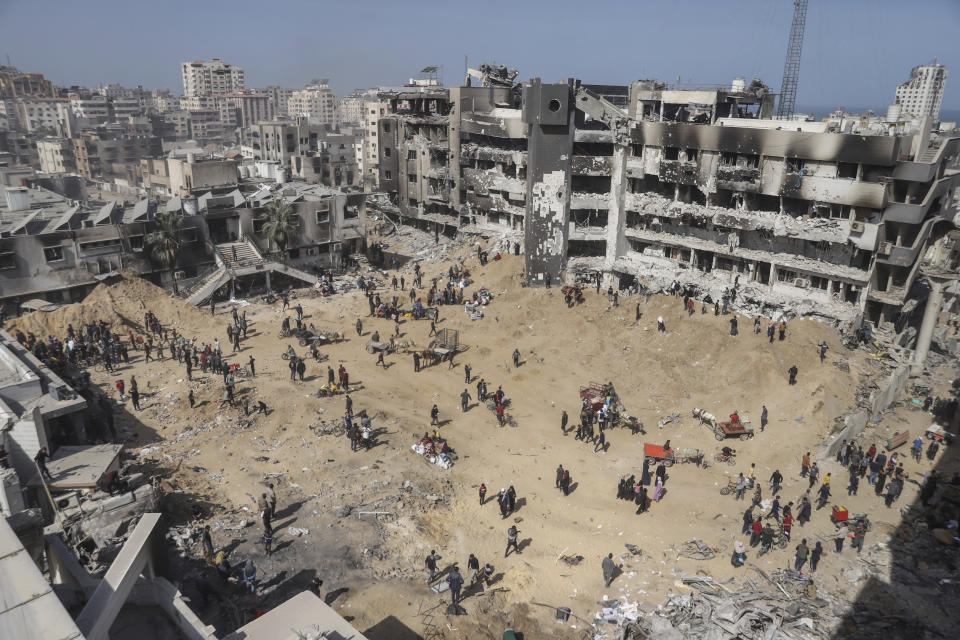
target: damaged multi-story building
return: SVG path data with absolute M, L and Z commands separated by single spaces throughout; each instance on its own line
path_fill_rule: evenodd
M 514 82 L 516 71 L 485 65 L 467 76 L 480 84 L 423 92 L 380 94 L 391 112 L 379 120 L 381 186 L 393 202 L 383 212 L 425 229 L 510 234 L 523 246 L 528 284 L 574 279 L 579 272 L 602 273 L 607 283 L 626 288 L 639 281 L 658 289 L 677 281 L 700 295 L 720 296 L 724 289 L 737 287 L 738 301 L 758 311 L 784 309 L 842 320 L 864 317 L 874 321 L 894 320 L 912 293 L 925 249 L 956 226 L 960 132 L 942 130 L 931 119 L 886 121 L 849 116 L 820 122 L 773 119 L 774 94 L 759 80 L 735 79 L 730 86 L 677 90 L 657 81 L 639 81 L 626 86 L 595 86 L 572 80 L 565 83 Z
M 7 316 L 19 314 L 22 303 L 37 299 L 57 304 L 80 300 L 105 279 L 120 271 L 131 272 L 162 286 L 174 288 L 194 303 L 235 292 L 315 284 L 319 272 L 341 267 L 348 256 L 364 250 L 365 197 L 362 192 L 348 193 L 316 183 L 275 181 L 265 177 L 276 164 L 267 161 L 238 167 L 236 161 L 191 153 L 182 158 L 173 151 L 165 162 L 144 162 L 143 169 L 157 193 L 164 192 L 170 198 L 144 197 L 129 206 L 114 200 L 97 201 L 88 195 L 81 177 L 39 178 L 31 175 L 19 178 L 23 186 L 0 186 L 0 305 Z M 159 230 L 158 216 L 171 213 L 178 219 L 177 238 L 178 248 L 172 264 L 159 263 L 151 250 L 150 235 Z M 279 247 L 263 231 L 271 203 L 287 205 L 293 210 L 286 245 Z M 265 169 L 250 179 L 251 170 Z

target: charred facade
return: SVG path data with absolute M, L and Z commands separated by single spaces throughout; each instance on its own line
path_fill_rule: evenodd
M 816 122 L 772 119 L 775 96 L 759 80 L 706 89 L 672 89 L 656 81 L 639 81 L 626 87 L 585 85 L 575 81 L 546 85 L 538 79 L 512 86 L 487 73 L 473 72 L 483 85 L 380 96 L 390 104 L 390 114 L 380 120 L 380 181 L 394 205 L 386 211 L 411 224 L 449 234 L 468 232 L 511 234 L 524 248 L 528 284 L 572 279 L 580 272 L 602 272 L 606 283 L 625 287 L 639 280 L 658 289 L 676 280 L 698 292 L 716 295 L 737 283 L 741 299 L 759 311 L 782 308 L 844 321 L 864 316 L 874 321 L 895 320 L 919 279 L 919 264 L 931 243 L 956 227 L 960 132 L 937 131 L 929 120 L 911 123 L 852 118 Z

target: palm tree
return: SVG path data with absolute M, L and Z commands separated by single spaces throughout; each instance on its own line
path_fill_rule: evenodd
M 266 206 L 266 210 L 260 215 L 260 220 L 264 222 L 261 233 L 271 245 L 275 245 L 283 255 L 292 235 L 299 226 L 299 219 L 292 204 L 286 203 L 281 200 L 274 200 Z
M 149 253 L 152 259 L 170 271 L 172 276 L 180 248 L 180 234 L 183 222 L 178 212 L 163 212 L 156 215 L 153 220 L 156 229 L 146 236 L 145 243 L 149 248 Z M 172 277 L 173 285 L 175 294 L 179 294 L 176 279 Z

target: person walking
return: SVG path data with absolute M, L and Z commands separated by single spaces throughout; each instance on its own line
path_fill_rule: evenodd
M 857 495 L 859 484 L 859 476 L 855 473 L 851 473 L 849 482 L 847 490 L 848 490 L 848 496 L 852 496 Z
M 817 541 L 814 548 L 810 554 L 810 568 L 811 572 L 815 572 L 820 559 L 823 552 L 823 548 L 821 542 Z
M 818 345 L 819 351 L 820 361 L 822 364 L 825 360 L 825 358 L 828 348 L 829 348 L 825 340 Z
M 255 360 L 252 354 L 249 358 L 248 363 L 249 371 L 251 376 L 255 378 Z
M 606 440 L 605 431 L 601 430 L 600 431 L 595 443 L 594 454 L 599 450 L 601 451 L 605 451 L 606 444 Z
M 49 480 L 54 480 L 46 466 L 46 462 L 49 457 L 49 454 L 46 447 L 41 447 L 33 459 L 43 477 Z
M 854 528 L 851 542 L 851 546 L 857 550 L 858 555 L 861 553 L 866 532 L 865 524 L 861 523 L 856 525 Z
M 195 399 L 193 390 L 191 389 L 188 394 L 188 399 L 190 406 L 191 410 L 195 408 Z
M 810 452 L 808 451 L 802 456 L 800 477 L 806 477 L 810 470 L 811 465 L 810 458 Z
M 845 538 L 849 535 L 849 530 L 848 525 L 844 524 L 835 532 L 834 537 L 835 549 L 837 554 L 841 553 L 842 551 Z
M 560 484 L 560 488 L 562 489 L 564 496 L 568 496 L 570 489 L 571 478 L 569 470 L 564 470 L 561 480 Z
M 809 550 L 805 537 L 796 548 L 794 570 L 800 573 L 809 556 Z
M 421 361 L 419 353 L 414 352 L 413 357 L 414 369 L 415 373 L 420 371 L 421 365 Z
M 471 381 L 471 373 L 472 369 L 468 363 L 465 363 L 464 366 L 465 379 L 465 383 L 469 384 Z
M 521 554 L 518 544 L 518 535 L 519 531 L 516 526 L 511 525 L 507 531 L 507 544 L 504 557 L 508 557 L 511 547 L 517 554 Z
M 798 367 L 794 364 L 788 369 L 789 379 L 789 385 L 796 385 L 796 379 L 798 372 Z
M 464 582 L 463 578 L 459 572 L 458 567 L 454 565 L 447 577 L 447 582 L 451 595 L 451 601 L 453 605 L 457 605 L 461 598 L 461 591 Z
M 605 587 L 609 588 L 616 575 L 617 568 L 615 563 L 613 560 L 613 554 L 609 552 L 607 557 L 602 560 L 602 567 L 603 575 L 605 583 Z
M 268 482 L 266 495 L 268 504 L 270 510 L 271 518 L 276 518 L 276 509 L 277 499 L 273 484 Z
M 813 462 L 809 470 L 808 478 L 809 482 L 809 488 L 813 488 L 817 481 L 819 472 L 819 468 L 816 462 Z
M 761 426 L 760 431 L 763 432 L 768 422 L 768 412 L 767 408 L 764 404 L 762 408 L 761 419 Z
M 561 463 L 556 470 L 555 488 L 560 488 L 564 473 L 564 469 Z
M 355 327 L 357 332 L 357 335 L 360 336 L 362 335 L 362 322 L 360 318 L 358 317 L 356 321 Z
M 730 336 L 738 336 L 738 323 L 736 317 L 732 317 L 730 320 Z
M 135 410 L 140 411 L 141 409 L 139 401 L 140 397 L 139 390 L 135 387 L 133 387 L 130 394 L 132 402 L 132 405 Z
M 438 418 L 439 412 L 438 405 L 434 404 L 430 412 L 431 422 L 431 426 L 439 426 Z
M 472 399 L 466 387 L 460 395 L 460 405 L 461 411 L 465 413 L 468 411 L 469 403 Z
M 479 495 L 479 501 L 482 507 L 485 503 L 485 498 L 487 491 L 487 489 L 484 483 L 481 483 L 478 491 Z
M 735 499 L 740 500 L 744 499 L 744 495 L 746 488 L 746 481 L 744 477 L 742 471 L 737 479 L 736 486 L 736 490 Z
M 438 558 L 436 554 L 435 550 L 431 550 L 429 555 L 425 559 L 425 568 L 428 573 L 427 585 L 431 584 L 434 580 L 436 575 Z
M 563 409 L 561 417 L 561 429 L 564 435 L 566 434 L 566 429 L 568 422 L 568 416 L 567 412 Z
M 741 535 L 748 535 L 751 531 L 754 520 L 753 513 L 753 506 L 746 508 L 742 518 L 743 524 L 741 531 Z
M 514 368 L 518 368 L 520 365 L 520 353 L 518 349 L 515 349 L 512 355 L 512 357 Z
M 775 496 L 779 491 L 783 481 L 783 477 L 778 468 L 772 474 L 770 478 L 771 494 Z

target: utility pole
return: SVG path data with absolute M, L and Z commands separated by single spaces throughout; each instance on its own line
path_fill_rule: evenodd
M 796 99 L 805 24 L 808 4 L 808 0 L 794 0 L 794 13 L 788 43 L 781 87 L 781 91 L 777 114 L 781 118 L 787 118 L 795 113 Z

